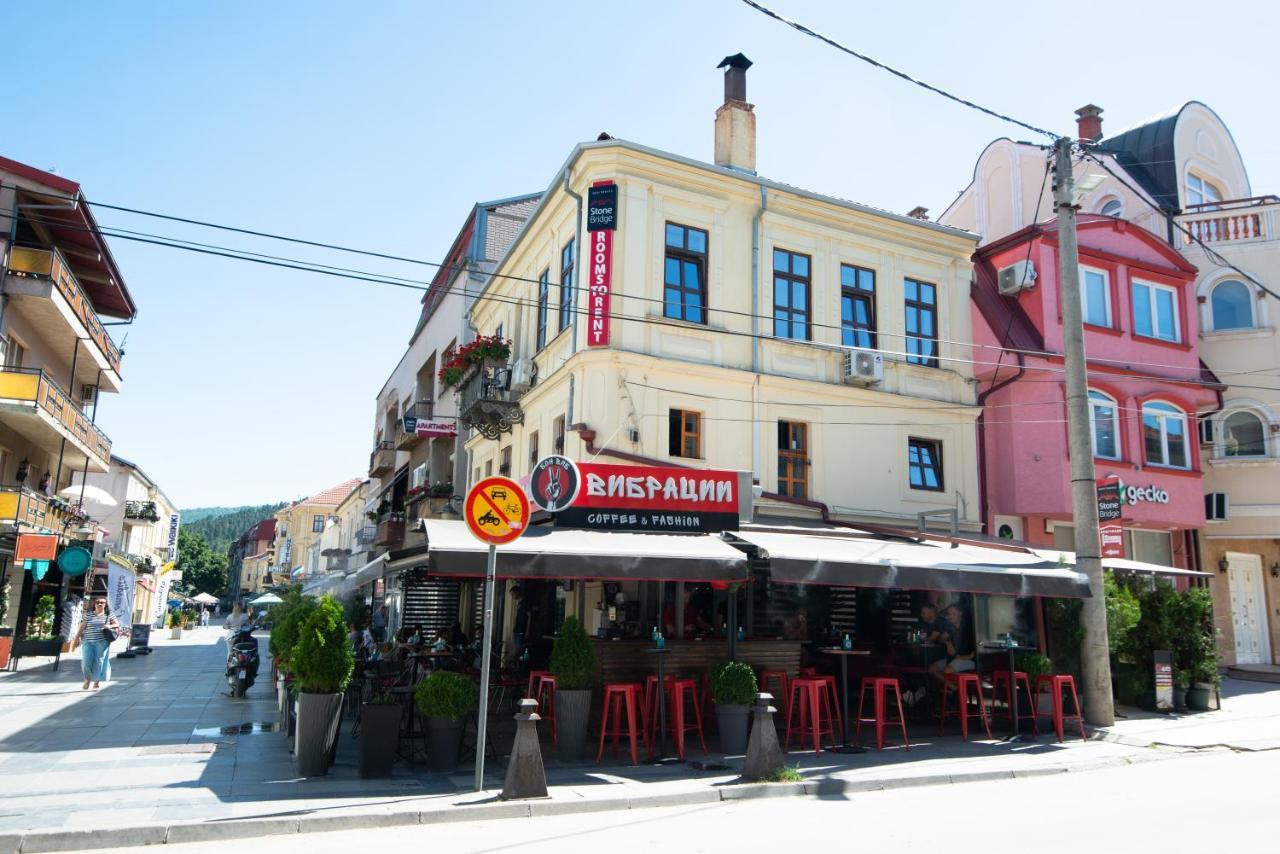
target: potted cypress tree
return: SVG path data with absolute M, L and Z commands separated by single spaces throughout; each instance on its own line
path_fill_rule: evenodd
M 580 761 L 585 747 L 596 664 L 595 650 L 583 627 L 575 616 L 567 616 L 563 622 L 560 633 L 554 642 L 549 669 L 556 679 L 555 700 L 555 718 L 559 758 L 563 761 Z
M 361 777 L 385 777 L 391 775 L 395 759 L 401 715 L 401 706 L 394 696 L 385 692 L 377 692 L 361 706 L 361 729 L 359 747 L 359 772 Z
M 354 658 L 343 621 L 342 606 L 330 596 L 324 596 L 300 625 L 298 640 L 290 655 L 290 664 L 299 689 L 296 754 L 300 777 L 326 775 L 338 730 L 344 690 L 350 678 L 354 665 Z
M 456 672 L 436 670 L 420 683 L 415 692 L 416 706 L 426 720 L 428 766 L 431 771 L 448 772 L 454 770 L 458 764 L 465 718 L 477 709 L 479 688 L 475 681 Z
M 744 662 L 726 661 L 717 666 L 710 674 L 710 685 L 715 704 L 721 751 L 727 755 L 744 755 L 747 749 L 749 716 L 750 707 L 758 690 L 756 675 L 752 668 Z

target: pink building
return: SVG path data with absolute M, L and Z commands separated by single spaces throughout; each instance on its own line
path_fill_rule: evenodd
M 1100 215 L 1081 215 L 1079 222 L 1079 249 L 1096 476 L 1116 475 L 1123 485 L 1125 557 L 1155 564 L 1195 570 L 1196 534 L 1206 520 L 1196 413 L 1220 404 L 1220 384 L 1199 359 L 1195 268 L 1163 240 L 1128 221 Z M 983 518 L 990 533 L 1051 548 L 1074 550 L 1063 366 L 1063 338 L 1056 224 L 1049 222 L 1030 226 L 982 247 L 975 255 L 976 281 L 972 292 L 976 371 L 983 410 L 979 436 L 983 484 Z

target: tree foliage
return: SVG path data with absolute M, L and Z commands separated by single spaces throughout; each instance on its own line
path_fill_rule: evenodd
M 212 551 L 203 536 L 184 527 L 179 532 L 177 569 L 184 574 L 180 586 L 182 591 L 191 595 L 202 593 L 217 595 L 226 591 L 228 584 L 228 562 L 226 554 Z
M 301 690 L 308 693 L 337 694 L 345 689 L 354 667 L 354 656 L 344 623 L 342 606 L 330 596 L 326 595 L 315 604 L 300 624 L 298 638 L 290 657 L 292 671 Z
M 183 530 L 188 530 L 203 537 L 209 545 L 210 550 L 225 555 L 231 544 L 250 528 L 262 520 L 271 518 L 284 504 L 278 503 L 269 505 L 228 507 L 200 508 L 183 511 Z

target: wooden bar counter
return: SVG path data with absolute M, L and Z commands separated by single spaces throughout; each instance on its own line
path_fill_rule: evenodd
M 656 657 L 643 651 L 654 646 L 651 640 L 614 640 L 594 639 L 600 684 L 619 682 L 644 682 L 647 676 L 656 674 Z M 666 640 L 665 673 L 675 676 L 696 676 L 728 660 L 728 641 L 724 638 L 708 638 L 701 640 Z M 772 639 L 749 639 L 737 642 L 737 660 L 747 663 L 755 669 L 783 670 L 790 676 L 796 676 L 800 663 L 802 642 Z

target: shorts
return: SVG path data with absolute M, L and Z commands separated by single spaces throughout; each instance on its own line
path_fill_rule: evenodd
M 971 672 L 976 670 L 976 664 L 974 660 L 970 659 L 953 659 L 947 665 L 947 669 L 956 673 Z

